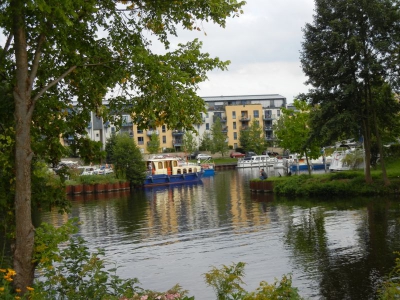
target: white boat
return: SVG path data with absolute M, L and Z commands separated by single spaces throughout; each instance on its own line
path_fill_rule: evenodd
M 305 157 L 298 158 L 297 154 L 291 154 L 288 159 L 284 161 L 284 167 L 287 167 L 290 171 L 294 172 L 299 171 L 303 171 L 308 170 L 307 161 Z M 318 157 L 320 158 L 314 159 L 309 159 L 309 163 L 311 170 L 323 170 L 330 166 L 331 161 L 331 157 L 329 156 L 326 157 L 322 156 Z
M 345 144 L 340 144 L 332 154 L 332 160 L 329 169 L 331 171 L 340 171 L 356 169 L 360 169 L 364 168 L 364 151 L 362 148 L 356 147 L 352 143 L 351 145 Z M 351 159 L 346 159 L 349 155 Z
M 253 155 L 255 156 L 240 158 L 237 163 L 237 168 L 251 168 L 272 167 L 277 161 L 277 159 L 268 155 Z

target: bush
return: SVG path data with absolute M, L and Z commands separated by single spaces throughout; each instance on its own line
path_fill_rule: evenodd
M 400 299 L 400 258 L 398 257 L 395 261 L 395 266 L 391 272 L 389 274 L 386 279 L 383 283 L 382 286 L 378 292 L 379 299 L 381 300 L 392 299 Z M 395 252 L 395 254 L 400 255 L 400 252 Z
M 297 288 L 292 287 L 292 283 L 291 276 L 283 275 L 281 281 L 275 280 L 275 284 L 269 284 L 264 281 L 261 282 L 259 287 L 253 292 L 246 292 L 240 285 L 244 283 L 242 279 L 244 272 L 245 263 L 241 262 L 228 266 L 223 265 L 220 269 L 213 267 L 211 271 L 205 274 L 206 283 L 214 288 L 218 300 L 239 299 L 249 300 L 254 299 L 266 299 L 270 300 L 287 299 L 294 299 L 292 300 L 302 299 L 299 294 Z

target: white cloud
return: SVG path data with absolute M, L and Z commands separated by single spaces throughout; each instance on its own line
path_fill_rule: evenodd
M 244 64 L 234 70 L 222 72 L 210 72 L 209 76 L 209 80 L 201 84 L 199 94 L 201 96 L 216 96 L 269 94 L 281 94 L 287 98 L 288 103 L 292 103 L 295 96 L 300 93 L 307 91 L 303 83 L 306 80 L 300 68 L 299 62 L 294 62 L 278 61 L 276 62 L 271 62 Z
M 209 53 L 213 57 L 218 57 L 223 60 L 231 60 L 229 71 L 222 72 L 218 70 L 208 73 L 209 81 L 201 84 L 200 96 L 235 95 L 262 94 L 276 93 L 285 96 L 290 104 L 298 94 L 309 90 L 304 84 L 306 78 L 301 69 L 300 58 L 301 43 L 303 36 L 302 29 L 306 23 L 312 22 L 312 18 L 314 6 L 314 0 L 248 0 L 243 9 L 245 13 L 238 18 L 229 19 L 225 29 L 210 23 L 202 23 L 201 27 L 205 31 L 197 32 L 178 31 L 179 37 L 170 39 L 172 49 L 178 44 L 197 38 L 203 42 L 203 51 Z

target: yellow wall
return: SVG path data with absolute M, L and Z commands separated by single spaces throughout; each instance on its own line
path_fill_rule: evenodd
M 226 118 L 227 122 L 228 130 L 227 134 L 228 138 L 228 145 L 234 146 L 235 142 L 239 148 L 240 146 L 239 138 L 241 130 L 242 130 L 251 125 L 254 120 L 258 120 L 261 128 L 263 128 L 263 110 L 261 104 L 248 104 L 246 105 L 230 105 L 225 107 Z M 258 117 L 255 117 L 255 111 L 258 111 Z M 236 121 L 236 130 L 234 125 Z M 235 137 L 235 132 L 236 134 L 236 140 Z
M 160 151 L 161 153 L 163 148 L 173 148 L 173 140 L 172 131 L 167 129 L 165 125 L 164 130 L 164 132 L 162 126 L 160 126 L 154 129 L 138 131 L 137 125 L 133 124 L 133 137 L 135 141 L 135 142 L 139 148 L 143 149 L 143 153 L 147 153 L 147 144 L 150 140 L 151 136 L 151 134 L 154 130 L 158 131 L 158 134 L 160 142 Z M 165 136 L 166 141 L 164 144 L 163 140 L 163 136 Z

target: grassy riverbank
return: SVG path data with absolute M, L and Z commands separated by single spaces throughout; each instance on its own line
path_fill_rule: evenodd
M 345 171 L 322 174 L 314 174 L 310 176 L 308 174 L 296 175 L 285 177 L 275 177 L 267 179 L 274 182 L 274 193 L 278 195 L 293 196 L 336 196 L 341 195 L 345 196 L 362 195 L 373 195 L 400 194 L 400 159 L 392 159 L 387 161 L 386 165 L 387 169 L 387 174 L 391 183 L 389 186 L 385 186 L 382 177 L 382 172 L 379 165 L 371 171 L 373 181 L 372 185 L 365 182 L 363 170 Z

